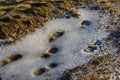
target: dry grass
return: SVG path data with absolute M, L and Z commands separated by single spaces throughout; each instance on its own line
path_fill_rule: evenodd
M 0 4 L 0 15 L 4 17 L 0 17 L 0 35 L 1 36 L 0 39 L 5 39 L 7 43 L 11 43 L 14 42 L 18 40 L 23 36 L 24 36 L 30 32 L 34 32 L 36 27 L 37 29 L 40 25 L 42 27 L 46 21 L 47 22 L 50 19 L 55 18 L 66 17 L 64 16 L 69 15 L 73 17 L 77 17 L 81 16 L 74 10 L 76 4 L 79 4 L 78 1 L 70 0 L 72 1 L 66 0 L 61 1 L 57 0 L 26 0 L 27 1 L 21 0 L 8 0 L 7 2 L 5 1 L 1 1 Z M 11 6 L 14 5 L 15 7 Z M 65 11 L 62 10 L 64 9 Z M 38 24 L 39 22 L 39 26 Z M 68 13 L 70 14 L 67 14 Z

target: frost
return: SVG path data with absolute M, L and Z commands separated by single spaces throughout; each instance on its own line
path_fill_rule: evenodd
M 108 17 L 102 19 L 100 16 L 101 16 L 101 13 L 97 11 L 93 11 L 81 9 L 78 10 L 78 11 L 81 15 L 81 16 L 78 20 L 77 18 L 63 19 L 54 19 L 46 23 L 44 27 L 36 30 L 36 32 L 29 35 L 23 38 L 15 44 L 3 47 L 0 48 L 0 60 L 4 59 L 7 56 L 11 54 L 16 53 L 23 54 L 23 58 L 22 59 L 9 64 L 4 66 L 5 67 L 0 68 L 0 75 L 3 79 L 4 80 L 45 80 L 51 79 L 49 80 L 55 80 L 67 69 L 73 68 L 76 66 L 80 65 L 89 61 L 89 58 L 86 58 L 90 55 L 89 54 L 85 54 L 80 51 L 82 51 L 84 47 L 88 46 L 88 44 L 92 44 L 97 40 L 101 40 L 102 38 L 107 36 L 109 34 L 104 30 L 98 30 L 98 26 L 99 28 L 102 22 L 102 26 L 107 24 Z M 54 62 L 59 64 L 59 66 L 58 67 L 51 69 L 39 76 L 35 77 L 33 77 L 31 76 L 32 72 L 33 71 L 38 68 L 44 67 L 49 64 Z M 40 59 L 39 60 L 38 55 L 42 54 L 45 50 L 53 46 L 57 46 L 59 49 L 59 51 L 55 54 L 50 57 L 51 58 L 45 59 Z M 50 43 L 48 42 L 47 41 L 48 36 L 57 31 L 59 31 L 60 30 L 64 30 L 65 32 L 65 34 L 57 39 L 53 42 Z M 92 23 L 88 26 L 83 27 L 85 28 L 81 28 L 81 23 L 85 20 L 87 20 L 91 22 Z M 95 54 L 93 53 L 92 53 L 93 55 Z

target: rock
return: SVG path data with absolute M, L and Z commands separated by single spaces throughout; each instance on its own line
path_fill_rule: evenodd
M 33 71 L 33 76 L 38 76 L 42 74 L 46 71 L 46 68 L 38 68 L 40 69 L 35 69 L 37 70 Z
M 87 26 L 91 25 L 91 22 L 87 20 L 85 20 L 80 24 L 82 25 L 86 25 Z
M 24 56 L 20 54 L 13 54 L 5 58 L 5 61 L 9 63 L 10 62 L 12 62 L 22 58 Z
M 38 57 L 43 58 L 48 58 L 52 55 L 45 53 L 42 54 Z

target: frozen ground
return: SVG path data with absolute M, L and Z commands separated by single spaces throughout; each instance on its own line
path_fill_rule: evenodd
M 19 53 L 24 55 L 22 59 L 11 63 L 6 65 L 5 66 L 0 68 L 0 77 L 4 79 L 2 80 L 55 80 L 67 69 L 74 68 L 74 67 L 84 63 L 88 62 L 89 60 L 88 56 L 92 54 L 93 55 L 95 54 L 93 53 L 85 54 L 82 52 L 84 48 L 88 46 L 90 44 L 94 44 L 96 40 L 100 40 L 108 35 L 109 33 L 106 32 L 104 28 L 108 23 L 109 19 L 109 15 L 106 15 L 102 14 L 98 11 L 94 11 L 79 9 L 78 11 L 80 14 L 81 15 L 79 19 L 75 18 L 65 19 L 55 19 L 50 21 L 45 24 L 45 27 L 41 28 L 42 29 L 37 29 L 35 33 L 30 34 L 22 39 L 23 40 L 19 41 L 15 44 L 3 47 L 4 46 L 0 47 L 0 60 L 3 60 L 5 57 L 10 55 L 14 53 Z M 38 68 L 45 67 L 50 63 L 51 63 L 54 62 L 59 63 L 58 67 L 51 69 L 50 69 L 41 75 L 36 77 L 34 77 L 31 75 L 34 70 Z M 57 46 L 59 49 L 59 51 L 55 54 L 50 57 L 51 58 L 45 59 L 39 59 L 38 56 L 39 55 L 43 53 L 47 48 L 51 47 L 52 46 Z M 61 37 L 57 39 L 53 42 L 49 43 L 47 41 L 48 36 L 56 31 L 60 31 L 58 30 L 64 30 L 65 32 L 65 34 Z M 82 28 L 80 27 L 83 20 L 88 20 L 92 23 L 84 28 Z

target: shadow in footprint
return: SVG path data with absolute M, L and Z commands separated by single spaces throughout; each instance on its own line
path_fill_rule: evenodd
M 58 38 L 64 35 L 65 32 L 62 30 L 61 31 L 57 31 L 52 34 L 48 39 L 48 42 L 52 42 L 56 40 Z
M 31 75 L 35 77 L 41 75 L 47 71 L 47 69 L 45 68 L 37 68 L 39 69 L 35 69 L 32 73 L 33 74 Z
M 45 59 L 51 57 L 51 54 L 45 53 L 42 54 L 38 56 L 42 59 Z
M 56 68 L 58 65 L 58 63 L 51 63 L 46 66 L 49 68 Z

